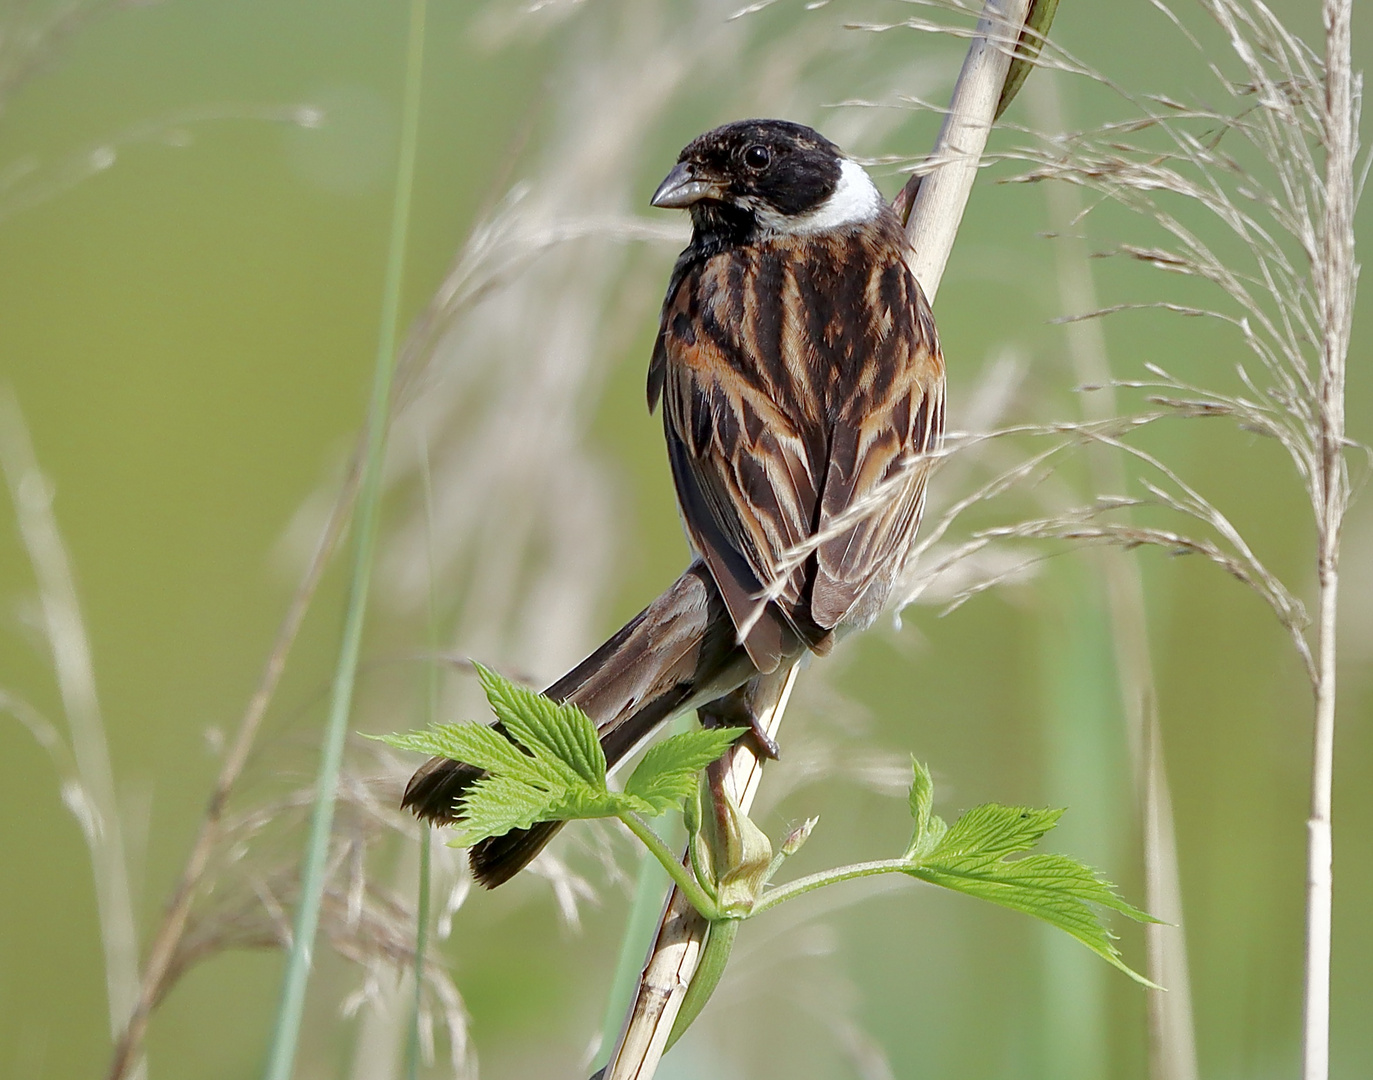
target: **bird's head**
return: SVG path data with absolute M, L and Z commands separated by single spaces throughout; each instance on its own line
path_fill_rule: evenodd
M 869 222 L 878 215 L 885 202 L 865 170 L 825 137 L 808 127 L 787 121 L 751 119 L 730 123 L 699 136 L 680 153 L 678 161 L 652 197 L 654 207 L 689 209 L 698 232 L 736 234 L 740 239 L 757 234 L 809 234 Z

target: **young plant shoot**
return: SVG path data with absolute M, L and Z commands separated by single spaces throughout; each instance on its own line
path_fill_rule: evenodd
M 728 727 L 679 733 L 651 746 L 619 791 L 611 787 L 594 723 L 575 706 L 556 703 L 479 665 L 479 675 L 489 703 L 506 734 L 482 723 L 451 724 L 381 738 L 392 747 L 467 762 L 486 773 L 462 795 L 452 843 L 465 846 L 540 822 L 616 817 L 645 845 L 712 928 L 705 951 L 669 1041 L 674 1042 L 697 1015 L 721 976 L 739 923 L 818 888 L 876 874 L 899 873 L 1029 914 L 1067 932 L 1103 959 L 1146 987 L 1155 985 L 1124 963 L 1096 909 L 1106 907 L 1141 923 L 1158 921 L 1125 901 L 1096 871 L 1065 855 L 1040 853 L 1011 858 L 1033 848 L 1056 825 L 1064 810 L 981 804 L 949 825 L 933 813 L 934 787 L 927 767 L 916 761 L 908 802 L 915 829 L 906 850 L 897 857 L 842 866 L 773 886 L 772 879 L 786 858 L 800 849 L 817 822 L 812 817 L 791 832 L 775 853 L 770 840 L 708 776 L 708 768 L 746 729 Z M 688 833 L 688 860 L 681 860 L 645 820 L 681 808 Z

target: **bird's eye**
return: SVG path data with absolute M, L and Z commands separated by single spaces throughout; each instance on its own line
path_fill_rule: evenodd
M 771 152 L 767 147 L 760 144 L 755 144 L 746 148 L 743 155 L 744 162 L 751 169 L 760 170 L 767 167 L 771 159 Z

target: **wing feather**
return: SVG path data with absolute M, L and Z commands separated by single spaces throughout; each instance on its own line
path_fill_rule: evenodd
M 884 394 L 858 395 L 835 423 L 817 534 L 826 537 L 818 546 L 816 579 L 809 613 L 819 627 L 832 628 L 842 624 L 866 625 L 878 614 L 901 572 L 922 516 L 927 478 L 943 435 L 943 369 L 932 319 L 922 295 L 913 287 L 907 296 L 911 314 L 905 322 L 913 332 L 892 334 L 882 345 L 892 349 L 886 366 L 904 374 L 892 379 Z
M 777 557 L 805 541 L 818 497 L 801 444 L 784 415 L 763 391 L 732 374 L 715 344 L 698 340 L 693 346 L 669 346 L 664 385 L 664 422 L 679 502 L 690 538 L 715 576 L 737 627 L 752 626 L 743 641 L 762 672 L 772 670 L 780 660 L 787 636 L 782 630 L 791 620 L 779 620 L 757 596 L 774 580 L 782 585 L 779 601 L 783 612 L 799 608 L 805 572 L 804 565 L 784 573 Z

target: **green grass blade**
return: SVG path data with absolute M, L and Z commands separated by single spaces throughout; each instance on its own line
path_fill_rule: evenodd
M 347 609 L 321 756 L 293 936 L 264 1074 L 265 1080 L 289 1080 L 292 1074 L 318 923 L 337 788 L 360 651 L 379 518 L 384 454 L 389 420 L 399 310 L 416 155 L 426 9 L 426 0 L 411 0 L 402 129 L 367 437 L 365 466 L 355 522 L 356 537 Z

